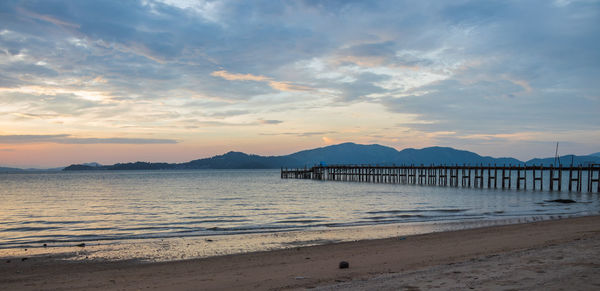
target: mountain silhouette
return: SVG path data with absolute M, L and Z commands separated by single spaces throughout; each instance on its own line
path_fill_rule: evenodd
M 534 159 L 524 162 L 511 157 L 495 158 L 487 156 L 481 156 L 473 152 L 446 147 L 429 147 L 421 149 L 414 149 L 410 148 L 399 151 L 393 148 L 376 144 L 366 145 L 351 143 L 344 143 L 335 145 L 300 151 L 289 155 L 277 156 L 261 156 L 231 151 L 225 154 L 203 159 L 199 159 L 184 163 L 150 163 L 146 162 L 124 163 L 103 166 L 96 163 L 67 166 L 64 170 L 144 170 L 167 169 L 265 169 L 285 167 L 290 168 L 310 167 L 321 164 L 329 165 L 342 164 L 349 164 L 358 165 L 362 164 L 379 165 L 443 165 L 461 165 L 465 164 L 472 165 L 526 165 L 538 164 L 550 165 L 554 163 L 554 158 Z M 600 164 L 600 156 L 573 156 L 574 165 Z M 571 156 L 562 156 L 560 161 L 563 166 L 571 165 Z
M 0 167 L 0 172 L 19 172 L 24 171 L 23 169 L 10 167 Z
M 558 161 L 555 164 L 555 158 L 533 159 L 526 162 L 529 164 L 534 164 L 555 165 L 570 166 L 572 165 L 577 166 L 581 165 L 586 166 L 590 164 L 600 164 L 600 156 L 595 156 L 591 155 L 585 156 L 566 155 L 560 157 Z

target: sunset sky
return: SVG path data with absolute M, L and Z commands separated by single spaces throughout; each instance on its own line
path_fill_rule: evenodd
M 277 155 L 343 142 L 376 143 L 402 149 L 407 147 L 448 146 L 497 157 L 508 156 L 524 159 L 553 156 L 557 140 L 560 144 L 559 153 L 589 154 L 600 151 L 600 1 L 592 1 L 222 1 L 164 0 L 124 1 L 23 1 L 1 0 L 0 5 L 0 166 L 53 167 L 94 161 L 104 164 L 134 161 L 182 162 L 235 150 L 264 155 Z

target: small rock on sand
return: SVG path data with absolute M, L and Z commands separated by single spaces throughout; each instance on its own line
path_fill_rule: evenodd
M 342 269 L 349 268 L 349 263 L 346 261 L 341 261 L 339 264 L 339 268 Z

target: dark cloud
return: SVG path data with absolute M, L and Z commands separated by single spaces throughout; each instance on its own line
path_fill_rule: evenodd
M 230 110 L 226 111 L 223 111 L 215 112 L 208 114 L 208 116 L 218 118 L 223 118 L 235 116 L 244 115 L 251 113 L 250 111 L 246 110 Z
M 261 119 L 257 121 L 261 124 L 279 124 L 284 122 L 280 120 L 265 120 Z
M 528 131 L 541 131 L 566 130 L 575 128 L 593 130 L 596 124 L 600 123 L 600 119 L 594 106 L 595 102 L 573 92 L 555 93 L 527 93 L 525 88 L 509 80 L 489 81 L 482 81 L 471 83 L 464 83 L 451 79 L 420 88 L 425 94 L 385 98 L 383 104 L 391 111 L 418 115 L 419 119 L 426 122 L 407 124 L 403 125 L 428 131 L 452 131 L 464 133 L 504 133 Z
M 340 100 L 343 102 L 351 102 L 360 101 L 364 100 L 367 95 L 377 93 L 383 93 L 388 91 L 374 84 L 378 82 L 389 79 L 391 77 L 386 75 L 381 75 L 370 73 L 363 73 L 355 76 L 356 80 L 349 82 L 345 82 L 337 86 L 342 93 L 340 96 Z
M 394 42 L 388 41 L 387 42 L 373 43 L 356 45 L 346 49 L 343 49 L 340 51 L 341 55 L 348 56 L 346 55 L 365 57 L 363 56 L 369 57 L 374 56 L 391 58 L 391 57 L 395 56 L 397 47 L 398 47 Z

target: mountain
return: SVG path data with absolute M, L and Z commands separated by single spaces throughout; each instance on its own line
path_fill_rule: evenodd
M 101 166 L 91 166 L 86 164 L 72 165 L 65 168 L 66 171 L 97 170 L 145 170 L 170 169 L 174 170 L 197 169 L 263 169 L 285 167 L 298 167 L 303 166 L 300 162 L 292 158 L 285 156 L 273 156 L 267 157 L 255 155 L 249 155 L 244 153 L 231 151 L 225 154 L 203 159 L 194 160 L 189 162 L 176 164 L 164 163 L 149 163 L 145 162 L 125 163 L 120 163 L 113 165 Z
M 0 172 L 6 173 L 7 172 L 21 172 L 25 170 L 19 168 L 5 167 L 0 167 Z
M 312 165 L 323 163 L 328 164 L 391 164 L 399 162 L 398 157 L 399 152 L 395 149 L 389 147 L 378 145 L 363 145 L 352 143 L 341 143 L 343 144 L 334 145 L 308 150 L 301 151 L 287 156 L 303 164 Z
M 303 151 L 289 155 L 299 161 L 303 161 L 309 165 L 318 164 L 322 162 L 326 164 L 369 164 L 388 165 L 415 164 L 413 165 L 445 164 L 449 165 L 456 164 L 502 164 L 511 165 L 524 164 L 520 161 L 512 158 L 501 158 L 483 157 L 472 152 L 445 147 L 431 147 L 420 149 L 405 149 L 401 151 L 388 147 L 379 145 L 363 145 L 351 143 L 344 143 L 325 147 Z
M 89 163 L 85 163 L 82 165 L 93 167 L 101 167 L 102 165 L 96 162 L 91 162 Z
M 575 166 L 581 165 L 586 166 L 590 164 L 600 164 L 600 156 L 589 155 L 585 156 L 566 155 L 560 157 L 560 164 L 564 166 L 569 166 L 572 164 Z M 555 158 L 545 158 L 541 159 L 537 158 L 526 162 L 527 165 L 555 165 Z
M 475 153 L 463 150 L 459 150 L 448 147 L 431 147 L 420 149 L 406 149 L 399 151 L 393 148 L 375 144 L 371 145 L 364 145 L 352 143 L 343 143 L 324 147 L 300 151 L 289 155 L 279 156 L 267 156 L 251 155 L 240 152 L 231 152 L 209 158 L 199 159 L 184 163 L 150 163 L 146 162 L 122 163 L 104 166 L 96 163 L 73 165 L 65 168 L 66 171 L 75 170 L 145 170 L 168 169 L 262 169 L 286 167 L 291 168 L 310 167 L 314 165 L 323 164 L 329 165 L 340 164 L 402 165 L 421 165 L 440 164 L 453 165 L 458 164 L 481 165 L 524 165 L 522 161 L 512 158 L 495 158 L 487 156 L 481 156 Z M 600 157 L 588 156 L 573 156 L 574 165 L 594 163 L 600 163 Z M 535 159 L 525 162 L 529 165 L 536 164 L 548 165 L 554 163 L 554 157 L 544 159 Z M 562 165 L 570 165 L 571 156 L 561 157 Z
M 588 155 L 591 156 L 600 157 L 600 152 L 595 153 Z
M 244 153 L 231 151 L 223 155 L 217 156 L 210 158 L 200 159 L 180 164 L 178 168 L 183 169 L 261 169 L 287 167 L 300 167 L 301 162 L 293 157 L 287 156 L 268 156 L 268 157 L 256 155 L 249 155 Z
M 435 164 L 441 164 L 452 165 L 457 164 L 461 165 L 464 164 L 477 165 L 482 164 L 515 165 L 523 164 L 523 162 L 513 158 L 500 158 L 484 157 L 472 152 L 445 147 L 427 147 L 429 148 L 417 149 L 407 149 L 400 151 L 402 164 L 413 164 L 418 165 L 422 164 L 426 165 Z

